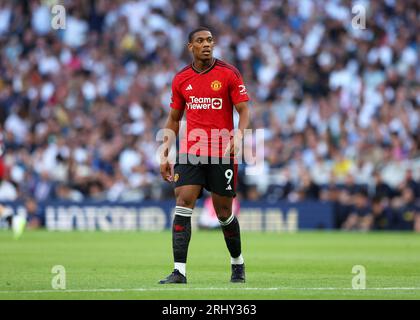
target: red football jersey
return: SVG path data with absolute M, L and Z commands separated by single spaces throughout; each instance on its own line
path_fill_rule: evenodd
M 171 107 L 177 109 L 185 110 L 186 118 L 186 133 L 182 138 L 180 142 L 180 153 L 186 153 L 203 156 L 223 157 L 224 147 L 229 142 L 229 138 L 226 134 L 227 132 L 231 133 L 233 129 L 233 109 L 236 104 L 249 100 L 246 89 L 239 71 L 235 67 L 215 58 L 213 64 L 207 69 L 201 72 L 195 70 L 192 64 L 189 65 L 176 74 L 172 83 L 172 96 Z

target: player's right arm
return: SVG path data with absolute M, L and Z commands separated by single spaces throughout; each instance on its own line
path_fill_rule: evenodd
M 162 177 L 165 181 L 172 182 L 173 180 L 171 166 L 168 159 L 170 149 L 176 138 L 179 132 L 180 122 L 182 118 L 183 114 L 183 110 L 179 109 L 175 109 L 171 108 L 171 109 L 166 122 L 165 128 L 164 142 L 163 157 L 161 157 L 160 172 Z
M 175 141 L 177 135 L 179 134 L 180 122 L 183 116 L 184 111 L 185 101 L 182 95 L 177 89 L 176 78 L 175 78 L 172 84 L 172 98 L 170 111 L 165 125 L 163 154 L 161 156 L 160 172 L 162 177 L 165 181 L 173 182 L 172 169 L 168 159 L 170 149 L 172 145 Z

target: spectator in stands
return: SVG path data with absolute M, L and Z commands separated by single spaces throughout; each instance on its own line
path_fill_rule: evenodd
M 71 201 L 78 202 L 83 200 L 83 195 L 77 190 L 73 189 L 69 186 L 66 184 L 62 183 L 55 186 L 55 199 L 65 201 Z
M 403 185 L 411 189 L 413 193 L 413 197 L 419 199 L 420 199 L 420 183 L 416 181 L 415 180 L 413 176 L 413 171 L 412 169 L 408 169 L 406 172 L 405 181 L 404 179 Z
M 342 230 L 353 230 L 366 231 L 369 229 L 371 220 L 371 210 L 369 202 L 368 195 L 366 191 L 361 189 L 354 194 L 353 199 L 353 205 L 349 215 L 342 225 Z
M 373 198 L 371 206 L 371 213 L 368 219 L 367 224 L 369 224 L 369 230 L 392 230 L 395 222 L 393 213 L 388 206 L 388 202 L 382 198 L 377 196 Z
M 24 203 L 24 204 L 26 211 L 27 216 L 26 219 L 27 219 L 26 228 L 31 229 L 38 229 L 44 226 L 45 224 L 41 208 L 39 206 L 35 200 L 34 198 L 27 198 Z
M 420 231 L 418 228 L 419 224 L 420 216 L 420 210 L 418 206 L 415 201 L 413 190 L 407 186 L 401 190 L 401 195 L 393 200 L 393 206 L 395 217 L 394 229 L 399 230 L 413 230 Z
M 384 198 L 388 200 L 389 199 L 393 196 L 393 191 L 390 186 L 383 181 L 380 171 L 376 171 L 373 176 L 374 181 L 373 186 L 373 193 L 372 191 L 373 196 L 378 197 Z

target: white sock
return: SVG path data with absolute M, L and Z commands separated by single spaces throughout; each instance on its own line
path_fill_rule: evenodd
M 182 275 L 186 276 L 186 263 L 181 263 L 175 262 L 174 265 L 174 269 L 177 269 Z
M 232 258 L 231 256 L 231 264 L 243 264 L 244 262 L 244 260 L 242 254 L 239 254 L 241 255 L 236 258 Z

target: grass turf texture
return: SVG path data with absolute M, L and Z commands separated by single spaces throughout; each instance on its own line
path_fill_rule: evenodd
M 200 299 L 239 299 L 243 300 L 266 299 L 420 299 L 420 235 L 412 233 L 376 233 L 302 232 L 291 234 L 259 233 L 243 233 L 243 250 L 246 263 L 247 284 L 230 284 L 230 260 L 221 231 L 194 231 L 190 245 L 187 269 L 188 285 L 158 285 L 157 281 L 169 274 L 173 268 L 170 232 L 129 232 L 125 233 L 77 232 L 64 233 L 40 231 L 25 232 L 20 240 L 14 240 L 10 231 L 0 231 L 0 299 Z M 66 272 L 66 291 L 52 290 L 51 283 L 54 276 L 51 272 L 53 265 L 64 265 Z M 363 265 L 366 269 L 366 290 L 352 290 L 353 265 Z

